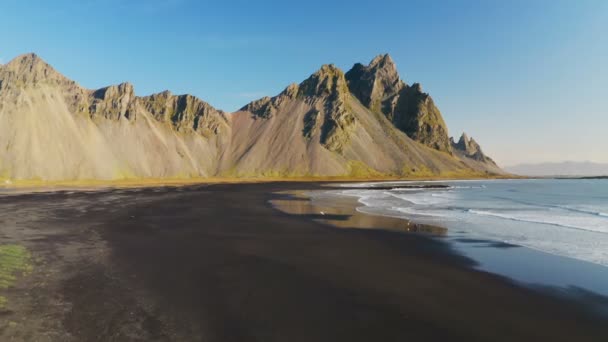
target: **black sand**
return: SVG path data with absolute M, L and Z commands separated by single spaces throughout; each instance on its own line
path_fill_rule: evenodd
M 335 228 L 312 221 L 310 215 L 288 215 L 273 209 L 268 200 L 280 197 L 272 192 L 288 189 L 315 188 L 315 184 L 241 184 L 175 189 L 150 189 L 79 193 L 34 194 L 0 198 L 1 221 L 0 244 L 15 243 L 27 246 L 35 257 L 34 272 L 7 293 L 8 305 L 0 311 L 0 340 L 79 341 L 373 341 L 441 340 L 446 341 L 608 341 L 608 319 L 586 309 L 585 304 L 558 298 L 546 293 L 520 287 L 503 278 L 471 269 L 472 261 L 453 253 L 445 242 L 423 236 L 392 231 Z

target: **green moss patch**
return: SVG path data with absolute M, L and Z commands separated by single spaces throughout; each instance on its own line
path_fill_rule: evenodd
M 0 245 L 0 290 L 4 290 L 14 285 L 18 275 L 26 275 L 32 271 L 31 258 L 31 254 L 25 247 L 18 245 Z M 0 308 L 4 307 L 7 301 L 5 297 L 0 296 Z

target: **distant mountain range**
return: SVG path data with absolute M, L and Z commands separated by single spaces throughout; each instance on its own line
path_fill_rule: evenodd
M 93 180 L 209 177 L 321 177 L 327 176 L 370 177 L 485 176 L 503 174 L 502 170 L 483 153 L 479 145 L 464 134 L 457 143 L 450 138 L 443 117 L 431 98 L 418 84 L 408 85 L 400 79 L 395 65 L 389 55 L 378 56 L 368 65 L 357 64 L 346 74 L 333 65 L 325 65 L 303 82 L 290 85 L 279 95 L 254 101 L 235 113 L 226 113 L 191 95 L 173 95 L 168 91 L 144 97 L 135 96 L 133 85 L 125 83 L 96 90 L 85 89 L 63 76 L 35 54 L 25 54 L 0 67 L 0 179 L 64 180 Z
M 608 176 L 608 164 L 595 163 L 591 162 L 577 162 L 567 161 L 565 162 L 544 163 L 534 164 L 523 164 L 509 167 L 505 167 L 505 171 L 518 175 L 531 176 L 570 176 L 575 177 L 604 176 Z

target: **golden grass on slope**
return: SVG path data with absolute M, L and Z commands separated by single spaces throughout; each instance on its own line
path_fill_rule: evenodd
M 327 176 L 261 177 L 220 177 L 198 178 L 183 178 L 161 179 L 155 178 L 104 180 L 75 180 L 55 181 L 33 180 L 9 180 L 0 178 L 0 188 L 15 189 L 25 189 L 30 188 L 34 189 L 47 188 L 92 188 L 115 187 L 121 188 L 140 187 L 179 186 L 202 184 L 256 183 L 285 182 L 332 182 L 341 181 L 345 182 L 356 181 L 416 181 L 439 180 L 488 179 L 517 179 L 526 178 L 510 175 L 493 175 L 481 173 L 455 173 L 449 172 L 438 175 L 432 175 L 424 173 L 410 175 L 406 177 L 361 172 L 358 176 Z

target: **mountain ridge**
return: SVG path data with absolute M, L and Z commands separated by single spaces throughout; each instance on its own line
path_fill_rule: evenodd
M 375 78 L 389 80 L 372 89 L 369 101 L 363 96 L 367 75 L 360 82 L 352 75 L 358 63 L 347 74 L 332 64 L 324 65 L 303 82 L 290 85 L 278 95 L 253 101 L 234 113 L 226 113 L 191 95 L 174 95 L 169 91 L 136 97 L 133 85 L 127 82 L 94 90 L 85 89 L 62 75 L 35 54 L 25 54 L 0 67 L 0 146 L 6 146 L 0 153 L 0 177 L 8 179 L 41 179 L 45 180 L 214 177 L 221 176 L 244 177 L 264 177 L 349 176 L 356 177 L 383 176 L 486 175 L 496 175 L 504 173 L 492 161 L 455 153 L 441 144 L 448 131 L 443 119 L 432 103 L 430 109 L 420 106 L 420 86 L 408 86 L 400 79 L 390 55 L 377 56 L 368 67 L 376 70 Z M 398 87 L 397 103 L 405 101 L 404 88 L 416 94 L 413 105 L 407 104 L 408 111 L 393 109 L 384 112 L 370 109 L 370 102 L 394 96 L 389 86 Z M 393 117 L 411 115 L 418 129 L 410 130 L 400 128 Z M 428 122 L 441 119 L 439 126 Z

